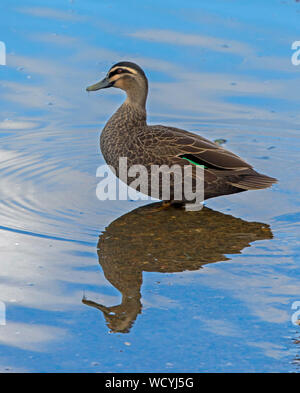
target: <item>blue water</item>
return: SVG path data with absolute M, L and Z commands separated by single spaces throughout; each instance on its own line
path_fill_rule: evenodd
M 239 2 L 233 1 L 119 1 L 74 0 L 16 1 L 2 0 L 0 4 L 0 40 L 6 44 L 7 65 L 0 66 L 0 168 L 1 172 L 0 201 L 0 300 L 6 309 L 6 325 L 0 326 L 0 371 L 51 372 L 156 372 L 299 372 L 299 328 L 292 323 L 292 303 L 300 300 L 299 195 L 300 67 L 291 63 L 291 44 L 299 39 L 300 3 L 292 0 Z M 139 201 L 101 202 L 96 197 L 96 168 L 104 162 L 99 149 L 99 134 L 106 121 L 124 99 L 123 93 L 114 88 L 88 95 L 84 88 L 103 77 L 111 65 L 122 60 L 134 61 L 144 68 L 149 80 L 148 121 L 187 129 L 213 140 L 221 138 L 226 140 L 225 147 L 240 155 L 259 171 L 279 179 L 279 183 L 270 189 L 224 197 L 206 202 L 212 217 L 220 217 L 219 231 L 213 237 L 197 215 L 189 222 L 181 215 L 170 233 L 156 217 L 139 227 L 145 218 L 136 216 L 135 209 L 148 203 Z M 128 319 L 110 323 L 103 315 L 103 310 L 121 303 L 121 291 L 126 300 L 122 306 Z M 154 265 L 146 268 L 142 265 L 152 252 L 156 256 Z M 159 242 L 157 248 L 148 243 L 152 229 Z M 106 240 L 109 233 L 115 241 L 108 239 L 97 254 L 99 236 Z M 82 298 L 102 305 L 102 311 L 83 303 Z M 250 229 L 249 222 L 261 223 L 258 229 Z M 175 266 L 179 259 L 187 268 L 180 269 Z M 238 222 L 241 226 L 238 233 L 231 230 Z M 122 273 L 118 282 L 115 274 L 121 266 Z M 118 232 L 122 221 L 126 231 Z M 185 237 L 192 227 L 191 237 Z M 144 234 L 143 243 L 137 240 Z

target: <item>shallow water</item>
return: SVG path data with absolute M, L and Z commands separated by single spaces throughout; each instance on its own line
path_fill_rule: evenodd
M 299 130 L 300 68 L 291 64 L 291 43 L 299 39 L 300 3 L 293 1 L 251 2 L 193 1 L 183 4 L 178 1 L 129 2 L 80 0 L 68 1 L 2 1 L 0 5 L 1 39 L 7 46 L 7 66 L 0 66 L 1 115 L 0 120 L 0 159 L 1 177 L 0 198 L 1 262 L 0 301 L 6 306 L 6 325 L 0 327 L 0 371 L 141 372 L 145 371 L 226 372 L 299 372 L 299 328 L 292 323 L 293 302 L 300 301 L 299 192 Z M 239 154 L 259 171 L 279 179 L 279 183 L 270 189 L 208 200 L 204 211 L 187 213 L 174 209 L 153 215 L 148 212 L 145 201 L 100 202 L 96 197 L 97 167 L 104 163 L 98 145 L 100 129 L 125 97 L 115 89 L 87 95 L 85 87 L 101 78 L 112 64 L 121 60 L 135 61 L 144 68 L 151 83 L 148 104 L 149 122 L 167 124 L 188 129 L 211 139 L 226 139 L 225 147 Z

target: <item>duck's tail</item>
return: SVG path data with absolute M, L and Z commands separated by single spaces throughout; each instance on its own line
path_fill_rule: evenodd
M 251 172 L 253 173 L 241 175 L 239 180 L 238 181 L 230 182 L 230 184 L 241 189 L 248 190 L 255 190 L 267 188 L 271 186 L 272 184 L 277 183 L 277 179 L 272 177 L 255 172 Z

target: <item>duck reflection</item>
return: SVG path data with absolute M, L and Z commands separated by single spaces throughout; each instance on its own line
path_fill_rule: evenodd
M 293 350 L 296 352 L 296 353 L 291 363 L 295 366 L 296 371 L 297 373 L 300 369 L 300 356 L 299 352 L 300 346 L 300 337 L 299 333 L 297 333 L 297 337 L 293 339 L 293 343 L 296 347 L 297 348 Z M 297 321 L 299 322 L 298 324 L 300 327 L 300 319 Z
M 272 239 L 272 233 L 268 225 L 256 222 L 248 222 L 238 218 L 209 209 L 205 207 L 199 211 L 187 211 L 173 207 L 153 214 L 153 205 L 159 204 L 151 204 L 137 209 L 113 221 L 99 238 L 98 247 L 98 258 L 106 279 L 123 294 L 121 304 L 109 307 L 84 298 L 83 303 L 101 310 L 111 331 L 127 333 L 142 310 L 141 297 L 141 287 L 143 279 L 143 272 L 156 272 L 167 273 L 198 270 L 205 264 L 228 260 L 227 254 L 236 254 L 256 240 Z

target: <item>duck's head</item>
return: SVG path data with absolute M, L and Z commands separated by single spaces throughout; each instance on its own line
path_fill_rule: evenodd
M 99 82 L 86 88 L 87 91 L 94 91 L 106 88 L 112 87 L 119 88 L 123 90 L 127 93 L 127 103 L 145 106 L 147 96 L 148 88 L 148 83 L 147 78 L 143 70 L 137 64 L 130 62 L 125 61 L 117 63 L 111 67 L 107 74 L 105 78 Z

